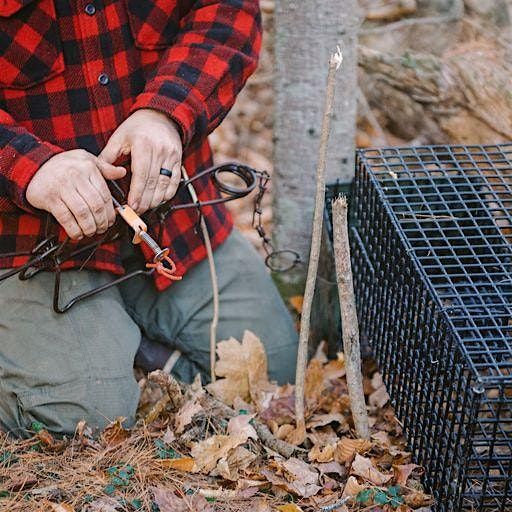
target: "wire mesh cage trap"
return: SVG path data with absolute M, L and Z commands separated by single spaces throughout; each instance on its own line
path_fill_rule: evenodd
M 426 484 L 436 497 L 436 511 L 512 511 L 512 246 L 512 144 L 495 146 L 445 146 L 367 150 L 359 152 L 352 201 L 352 254 L 361 330 L 367 338 L 382 371 L 393 403 L 417 462 L 426 468 Z

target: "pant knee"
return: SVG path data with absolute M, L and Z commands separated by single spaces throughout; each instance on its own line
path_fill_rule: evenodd
M 83 420 L 95 431 L 100 431 L 110 422 L 119 417 L 127 418 L 124 425 L 128 427 L 133 425 L 139 397 L 139 388 L 133 376 L 90 380 L 49 388 L 28 391 L 18 396 L 19 427 L 28 431 L 32 430 L 34 421 L 40 424 L 51 432 L 59 434 L 72 435 L 78 423 Z

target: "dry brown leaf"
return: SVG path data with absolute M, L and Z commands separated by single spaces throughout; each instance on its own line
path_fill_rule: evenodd
M 317 462 L 324 463 L 333 461 L 334 457 L 335 449 L 336 449 L 335 445 L 328 445 L 323 448 L 316 444 L 308 453 L 308 459 L 313 462 Z
M 123 442 L 130 437 L 131 433 L 129 430 L 123 428 L 122 423 L 127 419 L 120 417 L 106 426 L 100 437 L 101 441 L 108 446 L 115 446 Z
M 258 436 L 256 431 L 250 423 L 256 415 L 240 415 L 235 417 L 234 417 L 229 420 L 227 429 L 229 434 L 235 436 L 239 436 L 245 438 L 245 442 L 250 438 L 257 440 Z
M 389 395 L 387 392 L 386 387 L 382 384 L 377 390 L 370 394 L 368 400 L 370 405 L 375 407 L 382 408 L 386 405 L 390 399 Z
M 58 503 L 60 504 L 49 502 L 45 502 L 44 504 L 46 512 L 75 512 L 75 508 L 68 504 L 64 503 Z
M 323 364 L 318 359 L 312 359 L 307 368 L 305 382 L 305 390 L 304 390 L 306 401 L 309 404 L 317 405 L 325 388 L 324 383 Z
M 325 463 L 318 463 L 314 464 L 314 467 L 319 470 L 321 474 L 336 474 L 342 477 L 346 476 L 347 472 L 346 468 L 336 461 Z
M 295 428 L 293 425 L 289 424 L 285 424 L 278 427 L 274 434 L 277 439 L 284 440 L 290 435 L 294 432 Z
M 346 463 L 352 461 L 356 453 L 364 453 L 371 449 L 372 445 L 370 441 L 363 439 L 354 439 L 343 437 L 336 445 L 334 455 L 334 459 L 338 462 L 342 463 Z
M 353 498 L 355 497 L 362 491 L 366 488 L 365 486 L 360 484 L 354 476 L 350 476 L 347 481 L 344 488 L 342 496 L 347 497 L 349 496 Z
M 186 472 L 196 472 L 196 467 L 195 460 L 191 457 L 184 457 L 182 458 L 170 459 L 160 460 L 159 464 L 164 467 L 178 470 Z
M 84 506 L 84 512 L 119 512 L 119 502 L 112 498 L 105 497 L 94 501 L 91 503 Z
M 155 503 L 158 505 L 160 512 L 190 512 L 191 510 L 205 512 L 214 512 L 213 508 L 204 497 L 197 494 L 190 496 L 179 497 L 171 490 L 159 488 L 152 488 Z
M 227 457 L 219 460 L 215 469 L 209 474 L 213 476 L 219 475 L 228 480 L 234 481 L 238 481 L 240 477 L 240 471 L 246 470 L 256 459 L 257 456 L 242 446 L 238 446 L 231 451 Z
M 269 385 L 267 371 L 267 361 L 264 347 L 260 340 L 251 331 L 245 331 L 241 344 L 234 338 L 217 343 L 217 353 L 219 358 L 216 364 L 216 375 L 221 378 L 207 386 L 208 390 L 217 398 L 232 406 L 237 397 L 247 401 L 251 396 L 254 400 L 257 395 Z
M 391 480 L 392 475 L 386 475 L 381 472 L 375 467 L 373 463 L 369 458 L 363 457 L 358 454 L 357 453 L 351 467 L 351 473 L 352 473 L 363 478 L 367 481 L 375 485 L 379 486 L 383 486 Z
M 337 355 L 337 359 L 328 362 L 324 367 L 324 380 L 327 382 L 333 380 L 338 379 L 344 376 L 346 372 L 345 365 L 345 361 L 344 354 L 340 352 Z
M 291 458 L 287 460 L 273 460 L 269 465 L 273 471 L 263 469 L 262 474 L 273 484 L 277 486 L 282 487 L 289 492 L 305 498 L 310 497 L 318 493 L 322 489 L 319 485 L 319 475 L 310 465 L 299 459 L 295 458 Z
M 302 509 L 295 504 L 291 503 L 288 504 L 277 506 L 277 510 L 279 510 L 281 512 L 302 512 Z
M 391 445 L 391 440 L 388 433 L 384 431 L 379 431 L 371 435 L 371 438 L 384 448 L 389 448 Z
M 404 496 L 404 499 L 407 505 L 412 508 L 416 508 L 430 505 L 432 504 L 432 497 L 420 491 L 413 491 L 413 492 Z
M 343 415 L 339 413 L 330 413 L 328 414 L 323 414 L 313 415 L 307 423 L 307 428 L 309 429 L 321 427 L 328 425 L 328 424 L 336 422 L 342 425 L 346 425 L 347 421 Z
M 300 314 L 302 313 L 303 303 L 304 297 L 301 295 L 297 295 L 289 298 L 289 302 L 296 311 Z
M 165 444 L 170 444 L 176 440 L 176 437 L 173 431 L 168 427 L 162 439 Z
M 185 402 L 176 414 L 174 421 L 175 423 L 175 433 L 180 434 L 184 431 L 186 426 L 190 424 L 194 416 L 203 410 L 202 406 L 197 399 L 193 399 Z
M 407 486 L 407 481 L 409 477 L 415 469 L 420 468 L 420 466 L 413 464 L 407 464 L 401 465 L 393 466 L 394 473 L 397 484 L 403 486 Z
M 246 441 L 245 435 L 241 434 L 237 436 L 225 435 L 216 435 L 194 444 L 191 449 L 191 454 L 195 461 L 197 471 L 207 474 L 211 472 L 217 465 L 218 461 L 225 458 L 229 455 L 230 451 Z
M 286 436 L 285 441 L 295 446 L 299 446 L 303 444 L 306 438 L 306 430 L 304 426 L 298 426 L 300 427 L 295 427 L 291 430 L 290 430 Z

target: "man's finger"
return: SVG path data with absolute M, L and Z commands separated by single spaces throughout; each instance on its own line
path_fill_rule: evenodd
M 69 209 L 63 201 L 59 200 L 54 203 L 51 213 L 57 221 L 63 228 L 66 232 L 69 237 L 74 240 L 78 240 L 82 239 L 84 235 L 80 227 L 76 221 L 73 215 Z
M 150 176 L 152 161 L 152 148 L 143 146 L 139 144 L 132 147 L 131 156 L 131 164 L 132 176 L 128 198 L 128 203 L 137 213 L 142 212 L 142 199 L 149 181 L 150 179 L 151 191 L 151 198 L 156 184 L 157 176 Z
M 62 191 L 61 197 L 66 206 L 70 210 L 85 236 L 93 236 L 96 232 L 96 222 L 94 217 L 87 204 L 84 200 L 78 193 L 76 190 L 68 188 Z
M 101 174 L 105 179 L 116 180 L 122 178 L 126 175 L 126 169 L 121 166 L 116 166 L 109 163 L 104 160 L 99 156 L 96 161 L 97 166 Z
M 97 190 L 89 180 L 84 180 L 77 183 L 77 192 L 87 204 L 94 217 L 96 228 L 95 232 L 100 234 L 105 232 L 108 228 L 109 222 L 107 215 L 105 202 Z
M 114 164 L 122 155 L 129 153 L 129 148 L 126 147 L 120 137 L 117 136 L 115 131 L 99 155 L 99 158 L 106 162 L 110 164 Z
M 169 183 L 166 191 L 164 195 L 164 201 L 168 201 L 174 197 L 176 193 L 178 186 L 179 186 L 182 174 L 181 171 L 181 161 L 174 164 L 172 176 Z
M 165 195 L 171 183 L 172 175 L 173 163 L 168 160 L 164 160 L 158 167 L 159 173 L 157 184 L 153 194 L 150 207 L 154 208 L 162 203 L 165 199 Z M 166 174 L 161 174 L 162 169 L 168 170 L 171 174 L 170 176 Z
M 101 197 L 104 203 L 109 227 L 115 222 L 115 218 L 116 214 L 114 208 L 111 193 L 105 181 L 99 172 L 89 177 L 91 184 L 96 188 L 97 192 Z

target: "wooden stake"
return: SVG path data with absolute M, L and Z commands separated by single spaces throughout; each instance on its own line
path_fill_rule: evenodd
M 342 322 L 342 330 L 347 382 L 353 420 L 358 438 L 369 439 L 369 429 L 368 416 L 363 389 L 363 380 L 362 375 L 358 320 L 354 293 L 352 272 L 350 258 L 350 251 L 348 229 L 347 201 L 346 197 L 339 197 L 333 201 L 332 208 L 334 243 L 334 252 L 339 299 Z
M 312 236 L 309 263 L 306 281 L 301 319 L 296 373 L 295 394 L 295 407 L 297 439 L 305 438 L 305 416 L 304 393 L 310 329 L 310 321 L 313 297 L 315 290 L 322 234 L 323 216 L 325 201 L 325 174 L 327 150 L 331 125 L 335 86 L 335 75 L 342 62 L 342 54 L 339 47 L 337 53 L 331 56 L 329 67 L 320 142 L 318 163 L 316 173 L 316 189 Z

